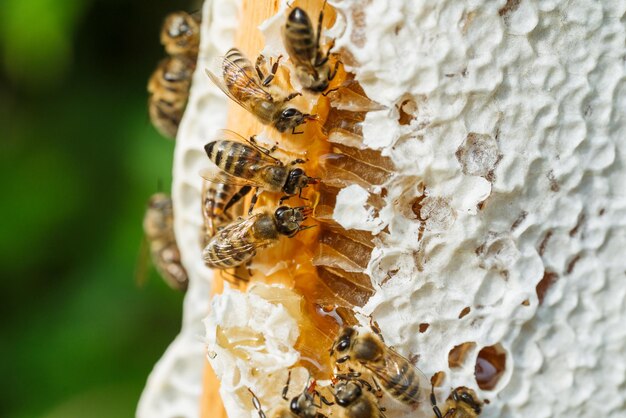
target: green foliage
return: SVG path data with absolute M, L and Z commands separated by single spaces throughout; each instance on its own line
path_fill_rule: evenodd
M 1 364 L 0 417 L 131 417 L 149 371 L 180 329 L 182 295 L 170 290 L 153 271 L 146 286 L 138 288 L 134 275 L 142 237 L 141 222 L 147 198 L 156 190 L 159 180 L 169 186 L 174 143 L 160 137 L 148 122 L 145 85 L 162 52 L 158 39 L 159 26 L 167 11 L 186 8 L 186 3 L 166 1 L 26 0 L 3 0 L 0 4 L 0 49 L 2 68 L 0 74 L 0 218 L 3 222 L 0 237 L 0 313 L 4 319 L 0 324 L 0 352 Z

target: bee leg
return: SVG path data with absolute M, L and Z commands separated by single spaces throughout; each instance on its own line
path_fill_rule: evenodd
M 296 159 L 290 162 L 291 165 L 302 164 L 306 163 L 306 160 L 300 159 Z
M 247 263 L 246 261 L 246 269 L 249 276 L 250 277 L 252 277 L 253 273 L 251 267 L 250 267 L 252 262 L 250 259 Z
M 261 66 L 265 65 L 266 60 L 264 55 L 260 54 L 257 58 L 255 64 L 255 69 L 259 78 L 259 80 L 264 80 L 265 76 L 262 70 L 261 71 Z
M 442 414 L 438 406 L 437 405 L 437 401 L 434 392 L 434 383 L 433 385 L 431 381 L 431 386 L 430 401 L 433 408 L 433 410 L 436 416 L 436 418 L 443 418 Z M 449 412 L 450 411 L 448 411 L 445 416 L 447 417 Z
M 319 45 L 321 34 L 323 21 L 324 13 L 324 9 L 326 5 L 326 0 L 325 0 L 320 11 L 320 13 L 318 19 L 318 23 L 316 36 L 315 51 L 319 50 Z
M 328 406 L 330 406 L 334 405 L 334 402 L 329 401 L 322 395 L 317 391 L 315 391 L 315 393 L 319 398 L 321 402 Z M 321 407 L 321 403 L 319 407 L 320 409 Z
M 264 412 L 262 410 L 261 405 L 259 400 L 256 396 L 252 391 L 252 390 L 248 388 L 248 391 L 251 393 L 252 397 L 252 401 L 253 405 L 258 412 L 260 418 L 266 418 L 266 416 Z
M 287 102 L 293 99 L 294 98 L 302 95 L 303 94 L 299 92 L 295 92 L 290 94 L 282 101 Z
M 228 210 L 242 198 L 248 194 L 251 191 L 252 187 L 250 186 L 244 186 L 234 195 L 233 195 L 224 208 L 224 212 Z
M 255 193 L 252 198 L 250 203 L 250 207 L 248 213 L 248 215 L 251 215 L 255 205 L 258 199 L 259 193 L 260 195 L 260 190 L 257 188 L 255 191 Z
M 302 196 L 302 192 L 303 190 L 304 189 L 300 188 L 298 197 L 303 200 L 308 201 L 309 199 Z
M 248 282 L 249 280 L 238 275 L 228 270 L 224 270 L 223 272 L 224 276 L 227 276 L 225 278 L 228 282 L 238 286 L 240 282 Z
M 323 93 L 321 94 L 325 97 L 329 94 L 333 92 L 337 91 L 341 88 L 339 87 L 335 87 L 337 88 L 330 89 Z
M 291 375 L 291 370 L 289 370 L 288 375 L 288 377 L 285 385 L 282 391 L 282 397 L 284 400 L 288 400 L 287 395 L 289 387 Z
M 270 71 L 270 74 L 263 78 L 259 78 L 264 81 L 262 81 L 262 85 L 266 87 L 271 83 L 274 78 L 279 66 L 280 59 L 282 58 L 282 55 L 277 58 L 276 62 L 272 64 Z M 257 73 L 261 72 L 260 71 L 258 67 L 257 69 Z
M 337 73 L 339 65 L 340 62 L 337 60 L 332 71 L 329 70 L 328 79 L 329 81 L 333 80 Z
M 369 319 L 370 323 L 370 327 L 373 332 L 380 338 L 383 343 L 384 341 L 384 339 L 380 327 L 376 321 L 374 320 L 372 316 L 370 316 Z

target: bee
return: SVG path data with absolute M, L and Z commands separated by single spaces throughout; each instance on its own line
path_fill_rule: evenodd
M 342 380 L 334 386 L 334 395 L 335 403 L 342 409 L 339 409 L 339 417 L 344 418 L 384 418 L 384 408 L 379 407 L 377 398 L 371 391 L 363 389 L 363 386 L 354 380 Z
M 267 89 L 278 68 L 278 60 L 272 67 L 270 74 L 265 76 L 260 67 L 260 59 L 255 66 L 236 48 L 232 48 L 226 54 L 222 63 L 222 79 L 206 69 L 207 76 L 230 98 L 258 118 L 261 123 L 274 126 L 280 132 L 284 132 L 290 129 L 295 134 L 295 128 L 314 117 L 286 104 L 301 93 L 292 93 L 287 96 Z
M 200 13 L 189 14 L 183 11 L 179 11 L 167 15 L 161 30 L 160 39 L 167 53 L 171 56 L 185 57 L 195 62 L 197 58 L 198 54 L 200 38 Z
M 272 409 L 268 415 L 272 418 L 326 418 L 328 417 L 319 411 L 322 407 L 321 403 L 315 403 L 315 396 L 319 397 L 320 401 L 328 405 L 333 405 L 315 390 L 315 380 L 309 382 L 301 393 L 289 400 L 287 396 L 291 374 L 290 370 L 287 382 L 282 391 L 282 398 L 288 402 L 288 406 L 284 405 L 279 406 Z M 249 388 L 249 390 L 252 395 L 253 404 L 258 413 L 260 418 L 266 418 L 267 416 L 263 411 L 259 400 Z
M 210 239 L 203 251 L 203 258 L 206 265 L 211 268 L 227 269 L 239 266 L 247 262 L 255 255 L 257 250 L 276 244 L 281 236 L 294 237 L 298 232 L 313 227 L 301 225 L 312 211 L 310 207 L 297 207 L 293 208 L 282 206 L 277 208 L 273 214 L 268 212 L 259 213 L 237 220 L 225 227 Z
M 175 137 L 187 103 L 193 70 L 187 61 L 174 57 L 163 59 L 152 75 L 149 80 L 147 89 L 150 95 L 148 102 L 149 114 L 152 122 L 156 129 L 163 135 L 171 138 Z
M 212 237 L 219 228 L 228 223 L 234 220 L 234 216 L 228 212 L 243 197 L 250 192 L 252 186 L 244 186 L 238 191 L 236 187 L 229 183 L 211 182 L 205 181 L 203 186 L 202 197 L 202 211 L 206 235 L 206 239 Z
M 443 414 L 436 405 L 434 394 L 431 394 L 431 400 L 435 414 L 437 418 L 476 418 L 481 412 L 481 403 L 476 400 L 476 395 L 474 391 L 465 387 L 460 387 L 453 390 L 446 401 Z
M 204 171 L 202 174 L 205 179 L 212 182 L 218 182 L 257 188 L 272 192 L 285 192 L 281 202 L 296 194 L 302 199 L 302 190 L 310 184 L 316 184 L 318 179 L 310 177 L 300 168 L 290 168 L 280 160 L 270 155 L 271 150 L 264 149 L 256 144 L 253 138 L 247 140 L 232 131 L 222 130 L 219 136 L 224 139 L 214 140 L 205 145 L 204 149 L 209 158 L 221 171 L 216 172 Z M 258 193 L 255 193 L 250 208 L 250 213 L 254 206 Z M 306 161 L 297 159 L 291 162 L 292 166 Z
M 325 1 L 319 15 L 317 29 L 315 30 L 307 13 L 299 7 L 294 8 L 288 16 L 287 20 L 282 32 L 285 47 L 296 69 L 296 76 L 305 89 L 315 92 L 322 92 L 328 88 L 329 83 L 335 76 L 337 72 L 339 61 L 335 62 L 334 68 L 331 70 L 329 63 L 330 52 L 335 43 L 333 39 L 324 54 L 320 47 L 320 40 L 323 18 L 323 10 L 326 4 Z
M 331 358 L 337 367 L 345 362 L 351 371 L 350 376 L 357 376 L 364 371 L 370 371 L 375 379 L 379 380 L 383 388 L 396 399 L 404 403 L 411 405 L 417 404 L 425 398 L 424 388 L 428 387 L 429 383 L 425 375 L 408 360 L 384 344 L 381 338 L 371 333 L 360 334 L 353 327 L 343 327 L 330 350 Z
M 180 252 L 176 242 L 173 227 L 173 208 L 171 198 L 165 194 L 161 193 L 157 193 L 150 198 L 143 222 L 143 226 L 145 237 L 149 246 L 149 251 L 154 265 L 167 284 L 171 287 L 180 290 L 186 290 L 188 283 L 188 278 L 187 273 L 181 262 Z

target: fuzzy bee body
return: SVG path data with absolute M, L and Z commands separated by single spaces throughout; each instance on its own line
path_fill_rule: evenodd
M 411 364 L 409 360 L 399 354 L 394 350 L 386 346 L 380 338 L 371 333 L 359 334 L 354 328 L 346 327 L 341 330 L 331 350 L 331 356 L 338 368 L 345 363 L 350 369 L 358 372 L 363 371 L 369 371 L 379 381 L 381 385 L 392 397 L 406 404 L 416 404 L 426 399 L 426 390 L 429 386 L 428 380 L 421 371 Z
M 143 222 L 143 226 L 145 237 L 148 243 L 151 257 L 154 265 L 159 273 L 170 287 L 180 290 L 184 290 L 187 288 L 188 280 L 187 272 L 182 264 L 179 249 L 176 242 L 173 227 L 173 212 L 172 201 L 170 197 L 162 193 L 157 193 L 151 197 L 149 203 Z
M 228 210 L 239 202 L 251 190 L 251 186 L 245 186 L 241 188 L 236 187 L 229 183 L 204 181 L 202 194 L 203 198 L 202 210 L 205 231 L 204 238 L 207 240 L 214 236 L 217 230 L 234 220 L 236 216 Z M 239 209 L 236 213 L 241 213 L 241 207 Z M 231 209 L 236 211 L 236 208 Z
M 279 94 L 273 93 L 264 87 L 273 79 L 273 73 L 265 80 L 260 80 L 261 71 L 257 64 L 256 68 L 237 48 L 232 48 L 225 55 L 222 64 L 222 79 L 206 69 L 207 76 L 230 98 L 254 115 L 261 123 L 274 126 L 279 132 L 284 132 L 290 129 L 295 133 L 295 128 L 313 117 L 293 107 L 288 107 L 287 102 L 300 93 L 293 93 L 285 97 Z M 276 72 L 277 65 L 271 71 Z
M 283 30 L 283 38 L 285 47 L 295 67 L 297 77 L 304 88 L 316 92 L 321 92 L 327 89 L 330 82 L 336 73 L 338 61 L 332 71 L 328 62 L 329 56 L 333 41 L 325 53 L 322 52 L 319 45 L 323 18 L 323 8 L 320 12 L 318 26 L 316 31 L 308 15 L 303 9 L 296 7 L 289 14 Z
M 156 129 L 163 135 L 171 138 L 175 137 L 187 103 L 193 69 L 188 63 L 177 58 L 165 58 L 159 65 L 152 75 L 149 80 L 147 89 L 150 95 L 148 103 L 149 114 L 152 122 Z
M 443 412 L 436 406 L 433 407 L 437 418 L 476 418 L 480 415 L 482 408 L 481 402 L 477 400 L 476 393 L 471 389 L 464 387 L 460 387 L 453 390 L 446 401 Z
M 162 27 L 161 34 L 161 42 L 170 56 L 161 61 L 149 79 L 147 89 L 149 93 L 148 108 L 150 118 L 152 123 L 161 134 L 170 138 L 175 138 L 188 100 L 192 75 L 195 68 L 198 53 L 200 30 L 198 18 L 184 12 L 176 12 L 168 15 Z
M 338 406 L 338 416 L 342 418 L 383 418 L 384 415 L 380 408 L 376 397 L 369 391 L 363 390 L 363 387 L 355 381 L 351 380 L 342 380 L 334 387 L 334 395 L 335 401 Z
M 225 227 L 210 239 L 203 251 L 203 258 L 207 267 L 219 269 L 227 269 L 239 266 L 247 262 L 255 255 L 257 250 L 270 246 L 278 242 L 280 235 L 291 237 L 295 236 L 299 231 L 307 228 L 300 226 L 310 212 L 309 208 L 300 207 L 292 208 L 281 206 L 272 214 L 267 212 L 254 214 L 234 222 Z
M 178 11 L 168 15 L 165 20 L 162 27 L 160 36 L 161 42 L 167 53 L 171 56 L 186 57 L 194 61 L 196 60 L 198 53 L 200 38 L 200 21 L 199 14 L 189 14 L 183 11 Z
M 229 131 L 222 131 L 219 139 L 212 141 L 205 145 L 206 154 L 220 171 L 205 170 L 202 174 L 208 181 L 227 183 L 234 185 L 253 187 L 272 192 L 282 192 L 289 196 L 299 194 L 307 185 L 316 183 L 317 179 L 308 177 L 302 169 L 288 167 L 281 161 L 269 155 L 269 151 L 261 148 L 251 141 L 246 140 L 233 132 Z M 292 163 L 304 162 L 301 160 L 296 160 Z

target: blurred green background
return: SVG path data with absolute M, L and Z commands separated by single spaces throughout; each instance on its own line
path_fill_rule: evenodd
M 170 290 L 152 270 L 146 286 L 137 287 L 134 277 L 142 236 L 141 223 L 147 197 L 156 190 L 159 179 L 169 189 L 174 144 L 156 134 L 147 117 L 145 85 L 151 72 L 163 54 L 159 41 L 159 28 L 166 13 L 175 10 L 194 10 L 189 2 L 142 0 L 0 0 L 0 176 L 2 232 L 0 238 L 1 333 L 0 338 L 0 417 L 132 417 L 148 373 L 180 328 L 182 295 Z

